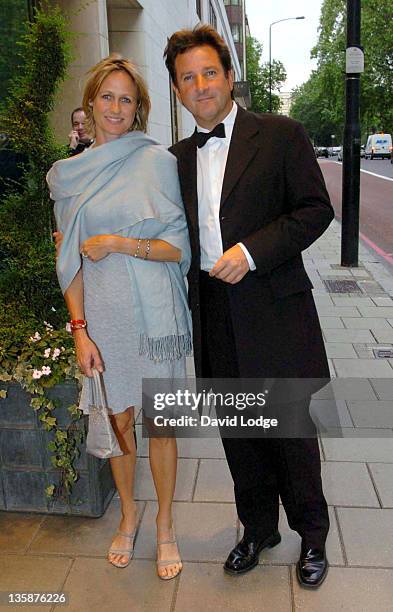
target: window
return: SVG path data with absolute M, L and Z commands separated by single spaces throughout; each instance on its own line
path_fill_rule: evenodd
M 200 20 L 202 18 L 201 9 L 201 0 L 196 0 L 196 12 Z
M 241 6 L 242 4 L 242 0 L 224 0 L 224 5 L 227 6 Z
M 217 18 L 213 7 L 211 2 L 209 2 L 209 23 L 214 27 L 212 28 L 217 29 Z
M 241 43 L 242 41 L 242 29 L 240 24 L 234 23 L 235 24 L 231 24 L 231 28 L 233 39 L 235 43 Z

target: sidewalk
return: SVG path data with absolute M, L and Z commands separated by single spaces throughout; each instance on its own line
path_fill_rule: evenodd
M 330 511 L 331 525 L 327 548 L 331 569 L 326 581 L 318 591 L 308 591 L 298 586 L 293 566 L 299 555 L 300 537 L 289 529 L 283 512 L 280 527 L 283 538 L 279 546 L 261 554 L 260 565 L 242 578 L 223 574 L 222 563 L 240 535 L 235 509 L 231 480 L 220 441 L 212 439 L 179 439 L 179 466 L 174 508 L 176 529 L 184 566 L 180 577 L 166 583 L 157 579 L 155 567 L 155 497 L 147 454 L 147 440 L 139 439 L 136 496 L 139 501 L 140 523 L 135 546 L 135 558 L 125 570 L 116 569 L 105 560 L 107 549 L 118 526 L 119 500 L 115 497 L 103 518 L 94 519 L 10 513 L 0 513 L 0 591 L 38 592 L 65 591 L 70 599 L 69 605 L 51 608 L 79 612 L 136 611 L 147 612 L 286 611 L 319 612 L 393 612 L 393 358 L 377 358 L 372 349 L 393 347 L 393 278 L 372 253 L 360 246 L 360 268 L 346 269 L 340 267 L 340 224 L 335 221 L 322 238 L 303 254 L 312 282 L 333 377 L 361 379 L 339 405 L 343 426 L 363 428 L 364 439 L 325 439 L 321 441 L 323 480 Z M 356 280 L 363 292 L 348 294 L 328 293 L 322 280 Z M 49 610 L 51 606 L 34 606 L 34 610 Z

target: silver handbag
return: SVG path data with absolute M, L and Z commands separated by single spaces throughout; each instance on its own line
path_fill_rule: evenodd
M 93 367 L 93 376 L 90 380 L 91 405 L 89 405 L 89 420 L 88 433 L 86 441 L 86 452 L 98 458 L 104 459 L 123 455 L 118 441 L 110 421 L 103 383 L 101 374 Z

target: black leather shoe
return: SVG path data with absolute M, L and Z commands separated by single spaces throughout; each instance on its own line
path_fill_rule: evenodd
M 316 588 L 320 586 L 326 577 L 328 570 L 328 562 L 326 556 L 325 547 L 318 549 L 319 548 L 302 549 L 301 555 L 296 567 L 297 576 L 300 584 L 305 587 L 310 588 Z
M 281 542 L 281 537 L 280 532 L 276 531 L 268 537 L 261 540 L 253 540 L 244 536 L 242 539 L 230 553 L 224 565 L 224 571 L 229 574 L 234 575 L 239 575 L 247 572 L 253 568 L 258 564 L 260 552 L 265 548 L 272 548 Z

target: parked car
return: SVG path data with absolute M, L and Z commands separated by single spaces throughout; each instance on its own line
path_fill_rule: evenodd
M 360 156 L 361 158 L 365 158 L 365 145 L 361 145 L 360 150 Z
M 390 159 L 392 152 L 392 139 L 391 134 L 379 133 L 375 134 L 369 135 L 365 149 L 365 159 L 384 158 Z
M 343 148 L 341 147 L 339 147 L 339 150 L 337 156 L 337 160 L 342 162 L 343 158 Z
M 328 158 L 329 156 L 329 152 L 327 147 L 324 147 L 318 146 L 316 147 L 315 148 L 315 153 L 317 158 L 319 157 L 323 157 Z

